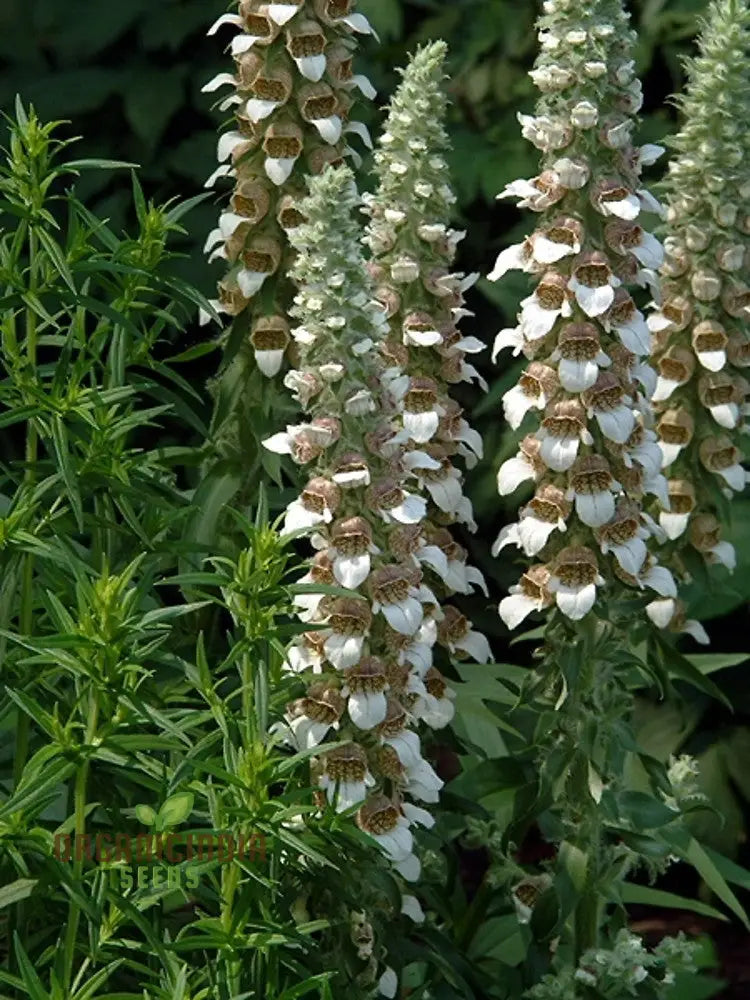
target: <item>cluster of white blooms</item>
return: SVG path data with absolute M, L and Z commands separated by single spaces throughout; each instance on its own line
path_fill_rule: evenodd
M 310 531 L 315 554 L 297 599 L 300 618 L 311 626 L 289 650 L 286 667 L 310 682 L 305 696 L 289 707 L 289 735 L 300 749 L 321 748 L 312 768 L 322 797 L 342 812 L 359 804 L 358 824 L 382 845 L 396 869 L 407 882 L 417 880 L 421 866 L 413 848 L 413 825 L 432 826 L 434 819 L 422 805 L 436 802 L 443 782 L 422 755 L 418 724 L 436 728 L 446 725 L 454 713 L 449 690 L 434 662 L 434 647 L 487 662 L 490 655 L 487 642 L 454 607 L 442 607 L 430 584 L 428 574 L 447 574 L 448 558 L 438 544 L 421 544 L 428 504 L 412 474 L 421 445 L 403 435 L 384 373 L 382 346 L 389 324 L 366 268 L 358 226 L 351 213 L 360 203 L 349 168 L 334 166 L 310 181 L 310 195 L 298 205 L 304 219 L 289 237 L 298 253 L 291 274 L 299 289 L 291 313 L 299 324 L 291 333 L 300 350 L 300 367 L 289 372 L 284 381 L 307 412 L 308 420 L 266 440 L 265 446 L 313 468 L 300 496 L 287 507 L 284 532 Z M 326 752 L 325 739 L 331 736 L 344 744 Z M 346 588 L 346 595 L 330 588 Z
M 418 50 L 404 71 L 402 82 L 394 95 L 375 157 L 378 184 L 375 194 L 365 197 L 369 224 L 365 241 L 372 255 L 369 268 L 388 321 L 388 336 L 380 343 L 384 384 L 394 410 L 398 439 L 406 448 L 405 461 L 415 488 L 428 499 L 428 514 L 410 539 L 411 557 L 435 573 L 444 592 L 467 594 L 477 587 L 488 593 L 481 572 L 466 563 L 467 552 L 455 541 L 448 527 L 456 522 L 476 531 L 471 501 L 463 493 L 463 476 L 453 463 L 457 455 L 471 468 L 482 456 L 482 437 L 468 424 L 458 403 L 450 397 L 450 386 L 463 382 L 486 384 L 466 357 L 485 348 L 477 338 L 462 335 L 456 323 L 470 313 L 464 306 L 463 293 L 477 278 L 450 270 L 462 235 L 449 227 L 454 201 L 445 154 L 449 145 L 444 125 L 447 102 L 443 87 L 446 44 L 437 41 Z
M 750 208 L 750 152 L 745 119 L 750 110 L 750 77 L 746 71 L 750 54 L 750 14 L 746 0 L 715 0 L 709 9 L 697 57 L 688 63 L 688 88 L 680 103 L 685 124 L 672 142 L 677 151 L 665 183 L 668 207 L 662 294 L 648 320 L 656 342 L 657 387 L 654 396 L 663 467 L 668 476 L 669 507 L 658 516 L 675 552 L 690 544 L 710 563 L 721 563 L 732 571 L 736 562 L 734 548 L 721 538 L 720 516 L 725 500 L 744 490 L 749 476 L 742 464 L 742 435 L 750 432 L 750 383 L 744 373 L 750 365 Z M 665 605 L 658 613 L 667 618 L 671 609 Z
M 218 299 L 211 303 L 216 310 L 236 317 L 264 287 L 263 307 L 255 309 L 250 341 L 259 369 L 268 377 L 279 372 L 290 339 L 285 313 L 294 291 L 286 276 L 291 255 L 287 236 L 301 220 L 294 201 L 305 194 L 304 178 L 357 153 L 347 145 L 347 135 L 357 134 L 368 146 L 372 145 L 365 125 L 348 119 L 357 89 L 371 99 L 376 93 L 366 77 L 352 73 L 355 33 L 373 33 L 365 16 L 353 11 L 355 0 L 287 0 L 281 3 L 241 0 L 237 13 L 223 14 L 208 31 L 210 36 L 226 26 L 238 29 L 229 46 L 235 64 L 234 73 L 221 72 L 203 87 L 205 93 L 229 86 L 232 93 L 218 104 L 221 111 L 234 109 L 235 127 L 219 136 L 217 155 L 219 166 L 205 184 L 211 188 L 219 178 L 232 177 L 235 184 L 229 207 L 220 214 L 218 227 L 209 234 L 205 248 L 210 260 L 225 259 L 231 267 L 218 286 Z M 275 284 L 270 294 L 265 290 L 268 281 Z
M 617 1000 L 624 1000 L 642 995 L 663 1000 L 672 992 L 676 980 L 675 971 L 688 972 L 694 970 L 696 946 L 681 933 L 676 937 L 664 939 L 653 951 L 649 951 L 640 937 L 623 928 L 617 933 L 611 949 L 591 949 L 583 955 L 577 968 L 568 967 L 557 975 L 549 975 L 523 995 L 528 1000 L 582 1000 L 592 994 Z
M 666 804 L 677 810 L 690 808 L 700 804 L 705 805 L 708 801 L 701 788 L 700 781 L 700 765 L 698 760 L 688 755 L 674 756 L 670 755 L 667 777 L 672 792 L 668 793 L 662 790 L 661 794 Z
M 634 147 L 632 136 L 643 97 L 632 59 L 633 34 L 620 4 L 607 0 L 546 0 L 539 33 L 541 51 L 531 75 L 542 93 L 535 116 L 519 115 L 523 134 L 544 154 L 538 177 L 510 182 L 499 197 L 513 197 L 540 216 L 535 233 L 501 253 L 490 278 L 498 281 L 511 267 L 536 276 L 536 290 L 522 302 L 516 327 L 499 332 L 494 355 L 510 347 L 529 361 L 518 382 L 503 398 L 506 419 L 515 430 L 534 412 L 536 420 L 513 457 L 498 470 L 498 489 L 505 496 L 529 479 L 537 486 L 534 496 L 521 510 L 519 521 L 502 530 L 493 551 L 514 545 L 536 561 L 501 603 L 499 612 L 509 628 L 516 627 L 530 612 L 555 605 L 571 620 L 580 620 L 594 608 L 598 587 L 622 584 L 674 600 L 677 588 L 671 573 L 657 562 L 652 549 L 665 535 L 643 506 L 649 494 L 668 504 L 667 490 L 650 402 L 658 376 L 648 363 L 651 333 L 631 293 L 638 288 L 655 286 L 664 251 L 645 225 L 643 216 L 662 212 L 659 203 L 641 186 L 640 171 L 663 151 L 655 146 Z

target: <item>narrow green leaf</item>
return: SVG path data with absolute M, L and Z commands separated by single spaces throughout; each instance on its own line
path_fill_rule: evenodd
M 178 354 L 166 359 L 168 363 L 182 363 L 195 360 L 208 354 L 218 349 L 219 345 L 215 342 L 211 341 L 207 341 L 196 345 Z
M 654 907 L 686 910 L 718 920 L 728 921 L 727 915 L 705 903 L 647 886 L 636 885 L 631 883 L 621 883 L 619 895 L 623 903 L 628 904 L 650 905 Z
M 61 249 L 51 235 L 43 227 L 36 227 L 35 231 L 41 245 L 44 249 L 61 278 L 71 291 L 76 294 L 77 290 L 63 253 Z
M 56 739 L 55 728 L 55 720 L 34 698 L 22 691 L 17 691 L 7 688 L 6 692 L 15 703 L 53 739 Z
M 53 445 L 59 469 L 64 481 L 77 524 L 80 531 L 84 531 L 83 506 L 78 486 L 78 480 L 71 463 L 66 431 L 61 417 L 55 416 L 52 420 L 51 427 Z
M 167 212 L 166 217 L 167 221 L 171 223 L 176 223 L 195 207 L 214 195 L 209 191 L 197 195 L 180 202 Z
M 713 654 L 691 654 L 686 657 L 704 676 L 711 674 L 720 670 L 744 664 L 750 659 L 750 653 L 741 653 L 731 654 L 715 653 Z
M 12 409 L 1 415 L 0 416 L 0 429 L 21 422 L 29 420 L 36 416 L 41 415 L 44 411 L 38 406 L 25 406 Z
M 21 943 L 19 935 L 15 931 L 14 936 L 14 954 L 26 989 L 30 1000 L 51 1000 L 49 993 L 44 988 L 41 981 L 27 955 Z
M 750 922 L 742 905 L 732 891 L 715 863 L 694 837 L 690 836 L 687 832 L 679 829 L 674 831 L 660 830 L 661 837 L 674 848 L 674 852 L 690 862 L 709 887 L 722 902 L 739 918 L 748 930 L 750 930 Z
M 691 661 L 671 645 L 669 641 L 654 629 L 653 636 L 658 649 L 661 653 L 666 667 L 672 676 L 684 681 L 718 701 L 722 702 L 730 711 L 734 709 L 725 693 L 713 682 L 705 676 L 701 672 Z
M 128 161 L 111 160 L 100 158 L 86 158 L 66 162 L 65 167 L 74 172 L 77 171 L 91 169 L 140 169 L 140 164 Z
M 16 903 L 30 896 L 39 880 L 33 879 L 23 878 L 15 881 L 0 888 L 0 910 Z

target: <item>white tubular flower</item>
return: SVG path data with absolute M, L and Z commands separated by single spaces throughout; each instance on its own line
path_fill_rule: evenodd
M 681 131 L 670 142 L 675 151 L 664 186 L 666 197 L 666 254 L 661 269 L 663 292 L 648 320 L 657 345 L 658 384 L 653 397 L 657 411 L 657 429 L 670 483 L 671 511 L 663 510 L 658 517 L 673 544 L 676 569 L 684 574 L 677 559 L 680 546 L 693 545 L 709 563 L 721 562 L 731 570 L 735 561 L 728 545 L 720 541 L 716 513 L 725 511 L 725 497 L 744 491 L 748 476 L 741 462 L 750 388 L 745 376 L 750 319 L 750 291 L 742 275 L 750 250 L 750 228 L 746 206 L 750 190 L 750 145 L 740 123 L 750 110 L 750 84 L 746 72 L 750 41 L 750 11 L 744 0 L 712 0 L 707 10 L 696 57 L 687 62 L 687 87 L 679 102 L 682 115 Z M 706 523 L 716 524 L 716 530 L 704 531 Z
M 586 425 L 584 406 L 577 400 L 568 400 L 549 406 L 536 436 L 540 443 L 539 456 L 547 467 L 557 472 L 563 472 L 569 469 L 576 460 L 581 442 L 588 446 L 594 445 L 593 438 Z
M 597 317 L 608 311 L 615 299 L 615 290 L 622 283 L 613 273 L 605 256 L 597 251 L 584 256 L 573 269 L 568 287 L 575 295 L 581 310 L 589 317 Z
M 398 863 L 408 862 L 413 856 L 413 837 L 408 819 L 391 800 L 384 795 L 372 795 L 358 813 L 358 824 L 380 845 L 391 860 Z
M 330 523 L 340 502 L 341 492 L 335 483 L 322 477 L 315 477 L 308 482 L 299 499 L 292 502 L 287 508 L 285 518 L 283 533 L 289 534 L 302 529 L 306 529 L 322 523 Z
M 387 668 L 383 662 L 374 657 L 363 657 L 356 665 L 346 672 L 346 684 L 341 693 L 348 697 L 347 706 L 349 717 L 357 728 L 363 730 L 372 730 L 385 720 L 387 712 L 387 701 L 385 692 L 388 688 Z
M 569 547 L 560 552 L 551 568 L 547 589 L 553 594 L 558 607 L 565 616 L 577 622 L 592 610 L 596 598 L 596 586 L 603 586 L 605 582 L 599 571 L 597 560 L 593 552 L 585 547 Z
M 659 149 L 634 146 L 635 118 L 643 97 L 633 75 L 633 33 L 619 2 L 599 0 L 583 5 L 561 0 L 546 0 L 539 28 L 540 51 L 531 75 L 541 93 L 534 116 L 519 115 L 523 135 L 543 153 L 538 176 L 509 183 L 500 197 L 514 197 L 537 214 L 537 225 L 521 244 L 503 249 L 489 278 L 497 281 L 510 270 L 521 270 L 534 277 L 535 291 L 521 302 L 516 325 L 498 333 L 494 355 L 508 348 L 531 362 L 502 400 L 509 427 L 529 430 L 517 454 L 504 462 L 498 472 L 498 493 L 506 496 L 528 480 L 536 486 L 533 500 L 524 507 L 517 522 L 502 529 L 492 550 L 495 555 L 514 544 L 530 559 L 540 558 L 500 604 L 499 613 L 508 628 L 516 628 L 530 613 L 555 607 L 574 623 L 597 611 L 599 589 L 611 584 L 614 598 L 622 583 L 641 591 L 647 575 L 656 586 L 665 585 L 651 552 L 665 531 L 643 511 L 644 496 L 668 497 L 649 396 L 655 388 L 667 393 L 690 374 L 667 363 L 657 374 L 648 363 L 653 335 L 633 296 L 636 289 L 648 286 L 658 296 L 656 269 L 663 265 L 664 249 L 650 229 L 662 207 L 642 186 L 641 168 L 654 161 Z M 727 387 L 712 383 L 705 388 L 717 398 L 716 416 L 727 421 L 734 410 L 722 399 Z M 709 340 L 700 343 L 710 364 L 720 346 Z
M 566 522 L 571 510 L 569 499 L 562 490 L 551 484 L 544 484 L 527 506 L 521 510 L 521 515 L 518 523 L 502 529 L 493 546 L 492 553 L 496 556 L 508 544 L 515 544 L 522 548 L 527 556 L 535 556 L 543 550 L 554 531 L 564 532 L 568 529 Z
M 400 633 L 409 636 L 414 635 L 422 623 L 424 615 L 422 604 L 419 598 L 419 590 L 412 584 L 412 571 L 397 565 L 384 565 L 375 571 L 369 581 L 369 586 L 372 597 L 373 613 L 381 612 L 391 628 Z
M 398 978 L 394 970 L 390 967 L 387 967 L 379 978 L 378 985 L 379 994 L 387 998 L 394 998 L 398 990 Z M 404 897 L 404 899 L 412 899 L 415 897 Z
M 221 178 L 234 178 L 231 211 L 225 211 L 206 244 L 212 258 L 227 260 L 231 269 L 220 285 L 220 306 L 231 292 L 233 308 L 217 310 L 235 316 L 251 307 L 255 326 L 269 310 L 255 305 L 262 288 L 272 314 L 287 315 L 294 291 L 287 274 L 292 257 L 286 236 L 301 220 L 293 199 L 303 187 L 305 174 L 318 174 L 325 166 L 356 154 L 344 135 L 343 119 L 347 119 L 347 131 L 363 134 L 361 122 L 349 121 L 353 90 L 358 89 L 371 99 L 375 94 L 367 79 L 353 75 L 352 62 L 358 34 L 372 33 L 365 17 L 353 11 L 355 0 L 285 0 L 268 3 L 240 0 L 235 11 L 218 17 L 207 33 L 231 37 L 232 72 L 221 72 L 202 87 L 204 94 L 222 93 L 217 102 L 220 111 L 233 110 L 233 127 L 221 134 L 217 151 L 219 166 L 205 184 L 212 188 Z M 281 369 L 289 339 L 276 348 L 254 352 L 261 373 L 273 378 Z M 249 241 L 276 241 L 273 269 L 253 266 L 257 261 L 245 262 Z
M 614 372 L 602 372 L 592 387 L 583 394 L 583 399 L 587 406 L 587 415 L 595 418 L 604 437 L 617 444 L 626 444 L 636 425 L 636 411 L 626 401 L 627 397 L 621 381 Z
M 684 606 L 681 602 L 673 598 L 665 598 L 648 603 L 646 609 L 647 613 L 652 622 L 661 629 L 667 629 L 678 634 L 683 633 L 692 636 L 699 644 L 706 645 L 710 643 L 709 637 L 703 626 L 696 620 L 686 618 Z
M 669 509 L 659 511 L 659 524 L 670 541 L 674 541 L 682 536 L 686 531 L 690 522 L 691 516 L 697 505 L 695 489 L 693 485 L 689 480 L 681 479 L 673 479 L 668 481 L 668 491 Z
M 290 342 L 289 328 L 285 319 L 280 316 L 265 316 L 259 318 L 254 325 L 250 339 L 256 363 L 263 374 L 268 377 L 274 377 L 281 369 L 286 349 Z
M 424 677 L 424 693 L 417 698 L 412 710 L 415 716 L 432 729 L 441 729 L 448 725 L 452 720 L 455 714 L 455 707 L 453 703 L 455 696 L 455 692 L 447 686 L 443 676 L 434 668 L 429 668 Z
M 345 702 L 337 689 L 322 682 L 317 682 L 310 686 L 306 696 L 291 705 L 287 717 L 287 725 L 281 727 L 281 736 L 287 739 L 300 750 L 308 750 L 321 744 L 331 729 L 338 730 L 345 708 Z
M 599 377 L 601 368 L 609 366 L 611 360 L 601 349 L 599 333 L 596 326 L 591 323 L 568 323 L 560 332 L 557 349 L 551 354 L 551 359 L 557 362 L 557 373 L 560 384 L 568 393 L 580 393 L 592 387 Z
M 502 495 L 508 495 L 512 493 L 524 482 L 528 480 L 535 480 L 544 472 L 546 465 L 540 455 L 541 446 L 540 442 L 536 436 L 530 435 L 521 442 L 518 454 L 504 462 L 499 468 L 497 478 L 498 492 Z
M 355 590 L 369 577 L 372 565 L 372 556 L 379 554 L 380 550 L 373 544 L 373 532 L 370 524 L 363 516 L 337 520 L 331 527 L 330 536 L 330 545 L 327 550 L 328 556 L 332 561 L 332 572 L 335 579 L 341 586 Z M 324 547 L 327 541 L 321 537 L 320 542 Z
M 610 521 L 615 512 L 615 494 L 621 490 L 621 486 L 613 479 L 607 459 L 598 455 L 587 455 L 577 460 L 570 472 L 570 487 L 567 494 L 568 500 L 574 501 L 577 515 L 584 525 L 594 528 L 600 527 Z
M 480 664 L 491 661 L 491 653 L 488 641 L 484 635 L 472 629 L 468 620 L 455 608 L 449 605 L 443 609 L 443 618 L 438 627 L 438 641 L 449 649 L 451 653 L 458 657 L 463 657 L 467 655 Z
M 415 896 L 405 894 L 402 898 L 402 904 L 401 913 L 407 915 L 415 924 L 423 924 L 426 918 L 425 914 L 419 901 Z
M 317 632 L 308 634 L 303 641 L 293 644 L 287 651 L 286 658 L 282 666 L 285 673 L 294 674 L 301 674 L 311 669 L 316 675 L 323 671 L 323 655 L 321 637 L 322 633 Z
M 521 424 L 527 412 L 531 409 L 544 410 L 556 393 L 558 388 L 558 380 L 554 369 L 536 362 L 532 362 L 521 377 L 516 387 L 508 391 L 503 398 L 503 406 L 506 420 L 513 429 L 517 429 Z
M 716 517 L 711 514 L 700 514 L 694 517 L 690 525 L 690 542 L 704 557 L 709 564 L 722 564 L 732 573 L 736 567 L 736 553 L 734 548 L 730 543 L 721 540 L 721 526 Z
M 366 753 L 358 744 L 353 743 L 333 749 L 323 756 L 323 772 L 319 779 L 319 787 L 325 791 L 328 801 L 335 806 L 337 812 L 342 812 L 362 803 L 365 799 L 369 788 L 374 787 L 375 781 L 368 769 Z
M 546 272 L 534 293 L 522 301 L 519 321 L 521 334 L 528 342 L 545 338 L 560 317 L 569 317 L 573 314 L 565 279 L 555 272 Z
M 530 614 L 535 611 L 540 611 L 550 606 L 554 602 L 554 597 L 548 588 L 550 577 L 550 570 L 544 565 L 532 565 L 523 575 L 518 584 L 511 587 L 509 596 L 503 599 L 500 603 L 499 610 L 500 616 L 505 624 L 509 629 L 514 629 Z
M 642 515 L 637 506 L 630 501 L 624 500 L 618 506 L 615 512 L 605 525 L 600 528 L 598 536 L 602 553 L 614 555 L 620 568 L 627 574 L 637 576 L 646 561 L 648 552 L 646 543 L 653 533 L 647 528 Z

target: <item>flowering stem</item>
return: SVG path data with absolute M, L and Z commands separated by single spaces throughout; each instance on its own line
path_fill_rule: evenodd
M 732 572 L 737 562 L 733 546 L 721 537 L 729 499 L 743 491 L 749 478 L 742 464 L 750 388 L 746 376 L 749 361 L 747 257 L 750 235 L 745 206 L 750 192 L 750 178 L 744 126 L 750 104 L 747 63 L 750 46 L 750 8 L 745 0 L 713 0 L 707 11 L 696 56 L 686 63 L 687 87 L 679 102 L 682 115 L 681 131 L 669 141 L 676 152 L 663 186 L 668 207 L 660 305 L 649 316 L 659 377 L 654 395 L 658 417 L 657 430 L 669 481 L 669 504 L 662 503 L 657 516 L 671 544 L 667 554 L 678 574 L 684 578 L 697 552 L 710 565 L 720 563 Z M 651 605 L 651 619 L 706 644 L 709 638 L 698 622 L 687 620 L 682 602 L 663 600 Z

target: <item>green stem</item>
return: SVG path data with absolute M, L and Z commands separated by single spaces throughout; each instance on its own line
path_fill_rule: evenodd
M 34 571 L 34 554 L 27 553 L 23 563 L 20 602 L 19 627 L 21 636 L 30 636 L 32 631 L 34 603 L 33 585 Z M 33 489 L 36 479 L 36 467 L 38 456 L 38 434 L 32 418 L 26 425 L 25 465 L 23 483 L 24 492 L 30 493 Z M 30 720 L 26 713 L 20 713 L 16 734 L 16 752 L 14 762 L 14 784 L 18 786 L 29 753 Z M 29 372 L 35 372 L 37 364 L 37 316 L 31 308 L 26 308 L 26 337 L 25 341 L 26 359 Z M 37 287 L 37 240 L 33 228 L 29 230 L 29 292 L 35 295 Z
M 575 957 L 578 963 L 584 953 L 599 946 L 601 919 L 604 903 L 599 887 L 600 855 L 602 848 L 601 824 L 598 814 L 598 808 L 591 800 L 590 807 L 590 816 L 585 835 L 585 847 L 588 858 L 588 872 L 585 886 L 574 913 Z
M 80 892 L 80 884 L 83 874 L 84 853 L 83 848 L 84 844 L 89 768 L 89 760 L 88 755 L 77 771 L 74 790 L 73 885 Z M 70 988 L 77 935 L 80 917 L 80 908 L 75 898 L 71 896 L 64 948 L 64 981 L 68 986 L 68 996 L 71 992 Z M 99 708 L 96 690 L 92 687 L 89 694 L 89 705 L 85 739 L 85 746 L 90 747 L 95 740 L 98 724 Z
M 483 880 L 459 925 L 457 939 L 462 949 L 468 949 L 477 931 L 484 921 L 488 907 L 493 897 L 494 891 L 486 876 Z
M 574 919 L 575 933 L 575 950 L 576 962 L 579 962 L 584 953 L 590 949 L 598 948 L 599 938 L 600 910 L 601 902 L 597 889 L 593 886 L 586 890 L 576 908 Z
M 242 723 L 241 727 L 244 737 L 246 749 L 252 745 L 254 737 L 254 690 L 252 661 L 249 653 L 244 653 L 241 659 L 242 710 Z
M 583 765 L 576 787 L 582 790 L 583 800 L 579 803 L 584 849 L 588 857 L 588 872 L 585 886 L 573 915 L 575 956 L 577 963 L 586 951 L 598 947 L 601 913 L 603 904 L 598 884 L 602 838 L 598 806 L 592 797 L 589 787 L 589 761 Z M 581 625 L 582 657 L 574 693 L 569 710 L 581 718 L 585 718 L 584 703 L 596 687 L 600 669 L 597 659 L 597 649 L 600 640 L 597 619 L 591 614 Z
M 234 898 L 240 882 L 241 871 L 239 865 L 235 861 L 225 866 L 222 871 L 222 910 L 221 919 L 223 929 L 228 936 L 232 927 Z M 230 997 L 240 992 L 240 976 L 241 964 L 239 960 L 230 957 L 226 964 Z

